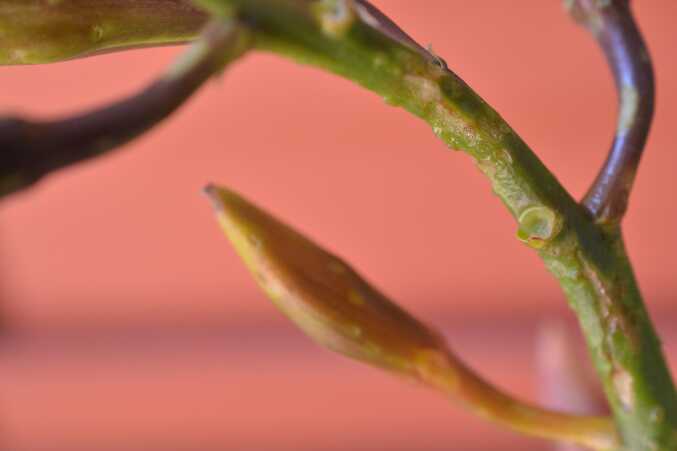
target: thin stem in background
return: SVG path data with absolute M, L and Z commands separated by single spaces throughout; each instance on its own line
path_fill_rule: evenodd
M 640 31 L 633 17 L 629 0 L 569 0 L 565 2 L 573 17 L 593 34 L 603 51 L 613 74 L 619 99 L 619 115 L 616 133 L 608 157 L 593 184 L 585 195 L 583 203 L 597 221 L 603 223 L 619 223 L 626 210 L 630 193 L 653 119 L 655 90 L 654 85 L 654 73 L 650 56 Z
M 0 196 L 28 187 L 52 171 L 96 157 L 121 146 L 141 135 L 162 121 L 179 108 L 199 87 L 228 62 L 241 55 L 246 49 L 246 32 L 232 21 L 219 20 L 210 25 L 203 34 L 202 38 L 162 77 L 137 94 L 108 106 L 61 120 L 49 121 L 35 121 L 19 118 L 7 118 L 0 120 Z
M 545 406 L 563 412 L 581 415 L 607 415 L 609 410 L 601 387 L 588 360 L 585 356 L 584 344 L 574 328 L 569 327 L 565 322 L 558 320 L 549 320 L 542 324 L 537 334 L 535 359 L 537 367 L 540 399 Z M 582 451 L 579 446 L 569 443 L 559 443 L 552 448 L 558 451 Z

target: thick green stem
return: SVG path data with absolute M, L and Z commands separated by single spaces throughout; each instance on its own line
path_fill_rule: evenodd
M 677 396 L 659 343 L 637 287 L 619 230 L 602 228 L 594 223 L 583 208 L 573 199 L 522 140 L 495 111 L 433 55 L 424 55 L 420 49 L 379 30 L 380 18 L 361 8 L 362 2 L 293 0 L 198 0 L 216 14 L 235 8 L 243 20 L 255 26 L 256 46 L 325 68 L 354 81 L 384 97 L 391 104 L 401 106 L 428 122 L 439 137 L 451 148 L 466 151 L 490 180 L 495 192 L 518 221 L 518 238 L 537 250 L 549 269 L 560 282 L 579 319 L 619 428 L 624 444 L 628 449 L 672 451 L 677 448 Z

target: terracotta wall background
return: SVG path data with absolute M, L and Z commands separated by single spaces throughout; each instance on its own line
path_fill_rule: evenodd
M 493 449 L 490 443 L 511 443 L 518 449 L 540 445 L 492 429 L 412 387 L 401 388 L 398 381 L 318 351 L 288 326 L 261 295 L 216 226 L 200 187 L 212 181 L 238 190 L 341 255 L 402 304 L 441 327 L 464 347 L 472 361 L 523 396 L 534 396 L 531 356 L 533 332 L 542 318 L 567 315 L 564 299 L 536 256 L 514 238 L 515 225 L 468 156 L 446 150 L 426 125 L 360 88 L 334 76 L 268 55 L 252 54 L 206 88 L 168 122 L 120 152 L 50 177 L 37 187 L 0 204 L 0 307 L 10 331 L 0 353 L 6 381 L 1 397 L 10 449 L 137 449 L 299 449 L 442 449 L 457 437 L 460 449 Z M 583 194 L 604 158 L 613 133 L 616 107 L 611 77 L 592 38 L 564 15 L 559 1 L 390 1 L 376 3 L 422 43 L 431 43 L 438 54 L 509 121 L 576 197 Z M 676 246 L 674 121 L 677 116 L 676 1 L 646 0 L 633 3 L 657 66 L 658 98 L 656 119 L 625 226 L 629 249 L 651 310 L 664 319 L 673 314 L 677 286 L 673 258 Z M 56 115 L 111 100 L 150 81 L 181 49 L 160 49 L 132 52 L 46 66 L 1 69 L 2 112 Z M 514 361 L 503 354 L 507 342 L 514 348 Z

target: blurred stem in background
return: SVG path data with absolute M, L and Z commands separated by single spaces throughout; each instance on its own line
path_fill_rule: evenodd
M 354 81 L 384 97 L 388 103 L 402 107 L 428 122 L 437 136 L 451 148 L 466 152 L 491 182 L 493 188 L 518 223 L 517 238 L 536 251 L 559 282 L 578 317 L 618 428 L 623 448 L 671 451 L 677 448 L 677 396 L 662 351 L 638 289 L 624 246 L 620 222 L 651 120 L 653 89 L 649 63 L 625 64 L 648 57 L 625 0 L 565 2 L 597 36 L 610 59 L 620 89 L 621 109 L 616 143 L 605 166 L 582 206 L 577 203 L 504 120 L 438 57 L 422 47 L 371 4 L 363 0 L 195 0 L 214 15 L 236 20 L 251 31 L 252 46 L 326 69 Z M 163 2 L 174 15 L 158 27 L 159 16 L 139 21 L 139 9 L 128 1 L 118 0 L 104 4 L 81 0 L 50 2 L 0 0 L 0 23 L 6 35 L 0 60 L 6 64 L 47 62 L 106 51 L 148 45 L 184 42 L 204 18 L 204 14 L 184 2 Z M 21 156 L 22 142 L 30 143 L 36 134 L 21 134 L 6 147 Z M 310 335 L 331 332 L 326 324 L 314 324 Z M 15 130 L 17 121 L 5 121 L 5 130 Z M 47 171 L 75 162 L 78 158 L 48 167 Z M 143 131 L 144 127 L 129 134 L 115 146 Z M 37 29 L 46 42 L 34 44 Z M 600 450 L 608 445 L 579 442 Z M 109 13 L 116 26 L 100 20 Z M 310 271 L 306 275 L 310 283 L 318 276 Z M 160 0 L 150 0 L 143 4 L 159 6 Z M 3 175 L 3 181 L 12 181 L 12 173 Z M 446 385 L 446 376 L 432 379 Z M 21 174 L 12 182 L 22 187 Z M 101 15 L 90 14 L 100 5 Z M 187 26 L 180 27 L 183 12 Z M 397 326 L 386 333 L 397 335 Z M 59 133 L 68 127 L 57 127 Z
M 14 117 L 0 119 L 0 196 L 28 187 L 50 172 L 103 154 L 117 148 L 139 136 L 159 123 L 180 107 L 199 88 L 215 74 L 219 73 L 227 64 L 241 56 L 249 48 L 249 34 L 231 19 L 221 19 L 213 22 L 205 30 L 198 41 L 161 77 L 140 92 L 113 104 L 65 119 L 50 121 L 37 121 Z
M 535 360 L 538 372 L 537 377 L 539 385 L 540 398 L 544 405 L 559 411 L 584 415 L 608 415 L 608 409 L 601 386 L 584 354 L 584 343 L 565 322 L 557 321 L 549 321 L 543 323 L 536 336 L 536 345 Z M 582 449 L 576 445 L 569 443 L 561 443 L 556 445 L 554 449 L 561 451 L 578 451 Z

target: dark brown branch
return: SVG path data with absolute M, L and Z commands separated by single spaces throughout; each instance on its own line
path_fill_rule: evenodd
M 583 200 L 584 205 L 599 223 L 616 223 L 621 220 L 627 208 L 628 199 L 653 118 L 654 106 L 654 75 L 650 57 L 639 29 L 634 20 L 628 0 L 609 0 L 604 2 L 596 0 L 571 0 L 567 2 L 574 18 L 585 26 L 595 37 L 601 47 L 612 70 L 619 98 L 620 109 L 616 134 L 608 157 L 596 179 Z
M 199 41 L 193 45 L 185 56 L 158 80 L 137 94 L 108 106 L 65 119 L 52 121 L 36 121 L 20 118 L 10 118 L 0 119 L 0 196 L 28 187 L 50 172 L 94 157 L 121 146 L 142 134 L 166 118 L 188 99 L 203 83 L 222 68 L 225 63 L 241 54 L 247 48 L 241 28 L 233 23 L 218 22 L 209 26 Z

